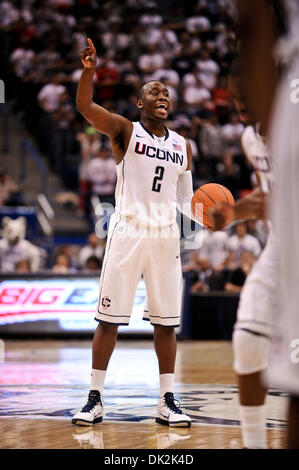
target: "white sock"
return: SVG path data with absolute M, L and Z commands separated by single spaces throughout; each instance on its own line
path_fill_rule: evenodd
M 163 374 L 160 374 L 160 397 L 162 397 L 166 394 L 165 393 L 169 392 L 173 393 L 174 391 L 174 373 L 167 373 Z
M 90 390 L 96 390 L 100 391 L 101 395 L 103 392 L 103 390 L 106 373 L 107 372 L 106 370 L 102 370 L 92 369 L 91 371 L 91 375 Z
M 249 449 L 266 449 L 267 447 L 266 419 L 265 415 L 266 405 L 256 406 L 242 406 L 242 404 L 239 408 L 240 410 L 241 426 L 243 442 L 243 446 Z

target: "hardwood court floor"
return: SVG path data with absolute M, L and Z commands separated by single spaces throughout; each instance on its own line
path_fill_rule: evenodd
M 105 411 L 103 423 L 90 428 L 71 426 L 71 417 L 84 403 L 88 393 L 91 358 L 91 341 L 49 341 L 18 341 L 6 340 L 5 345 L 5 363 L 0 364 L 0 448 L 61 449 L 89 448 L 110 449 L 218 449 L 241 448 L 241 439 L 239 423 L 237 390 L 235 376 L 231 368 L 232 358 L 231 342 L 221 341 L 184 341 L 178 343 L 175 391 L 183 409 L 192 419 L 191 429 L 168 428 L 154 424 L 155 412 L 159 391 L 158 366 L 151 340 L 119 340 L 111 360 L 104 389 Z M 270 448 L 285 448 L 285 412 L 287 401 L 286 395 L 277 390 L 270 390 L 267 399 L 268 444 Z

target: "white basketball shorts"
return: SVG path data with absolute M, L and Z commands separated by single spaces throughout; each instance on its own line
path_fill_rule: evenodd
M 151 229 L 151 233 L 146 230 L 138 236 L 127 222 L 119 221 L 118 216 L 114 214 L 111 218 L 100 280 L 100 289 L 96 320 L 108 323 L 123 325 L 129 324 L 137 286 L 143 274 L 147 292 L 147 306 L 144 319 L 149 319 L 152 325 L 178 327 L 180 323 L 182 288 L 182 273 L 180 255 L 180 242 L 179 229 L 176 223 L 168 229 Z

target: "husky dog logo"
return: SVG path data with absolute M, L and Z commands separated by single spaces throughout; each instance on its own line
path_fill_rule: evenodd
M 101 305 L 103 306 L 104 310 L 108 310 L 106 309 L 110 306 L 111 300 L 109 297 L 105 296 L 106 297 L 103 297 L 101 301 Z

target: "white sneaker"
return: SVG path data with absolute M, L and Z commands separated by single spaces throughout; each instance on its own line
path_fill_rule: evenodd
M 179 407 L 175 403 L 173 393 L 167 392 L 158 402 L 157 412 L 156 423 L 173 427 L 191 427 L 191 419 L 188 415 L 183 414 Z
M 87 426 L 95 424 L 102 422 L 103 416 L 103 405 L 101 395 L 99 391 L 95 390 L 91 390 L 89 393 L 88 400 L 85 406 L 79 412 L 75 414 L 72 420 L 72 424 Z

